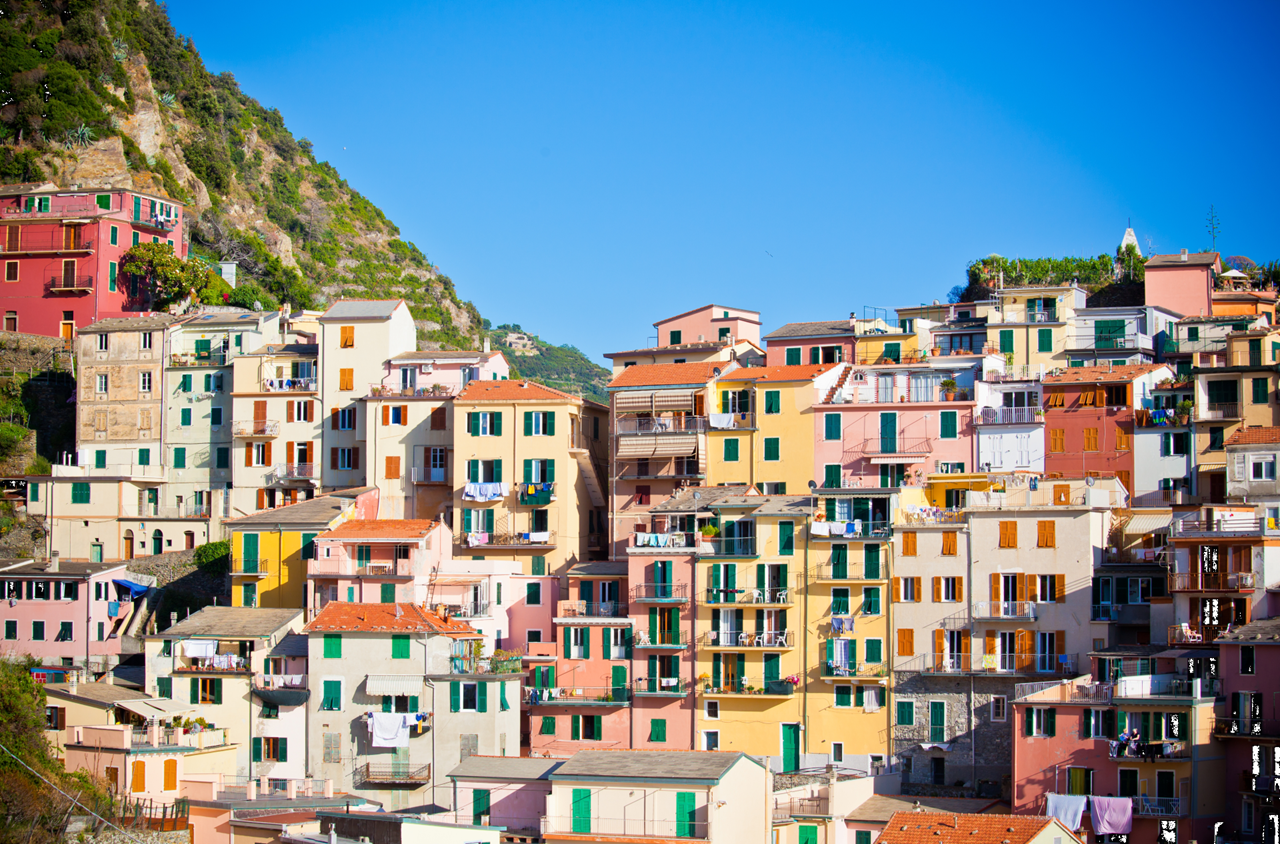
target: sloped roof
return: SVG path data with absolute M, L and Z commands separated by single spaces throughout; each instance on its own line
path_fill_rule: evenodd
M 203 609 L 154 636 L 163 639 L 178 639 L 197 637 L 228 639 L 267 638 L 303 614 L 303 609 L 293 609 L 211 606 Z
M 735 496 L 744 496 L 751 487 L 744 485 L 731 485 L 733 486 L 686 487 L 667 500 L 651 508 L 650 512 L 659 513 L 690 513 L 702 511 L 709 511 L 712 506 L 723 499 Z
M 576 753 L 563 765 L 551 775 L 551 779 L 588 779 L 600 777 L 619 779 L 719 780 L 736 762 L 746 757 L 742 752 L 704 751 L 584 750 Z
M 438 351 L 407 351 L 395 355 L 389 360 L 396 361 L 473 360 L 477 359 L 484 360 L 500 355 L 499 351 Z
M 1129 382 L 1136 378 L 1163 368 L 1168 369 L 1166 364 L 1136 364 L 1125 365 L 1082 367 L 1071 367 L 1059 373 L 1045 375 L 1043 381 L 1047 384 L 1092 383 L 1106 383 Z
M 1280 427 L 1267 426 L 1240 428 L 1228 438 L 1225 446 L 1259 444 L 1271 444 L 1280 443 Z
M 228 525 L 234 528 L 253 526 L 273 526 L 279 524 L 299 524 L 324 528 L 344 511 L 359 494 L 376 488 L 362 487 L 325 494 L 309 500 L 262 511 L 234 519 L 224 521 L 224 525 Z
M 760 316 L 760 312 L 731 306 L 725 306 L 714 303 L 699 307 L 662 319 L 652 324 L 656 327 L 668 323 L 674 320 L 710 309 L 715 309 L 735 311 L 739 311 L 743 314 L 751 314 L 757 321 Z M 729 317 L 729 319 L 746 319 L 743 316 Z M 722 317 L 713 317 L 713 321 L 725 319 Z
M 90 325 L 76 331 L 80 334 L 93 334 L 129 331 L 156 330 L 166 328 L 179 321 L 174 317 L 163 314 L 153 314 L 148 316 L 128 317 L 116 317 L 101 319 Z
M 627 367 L 609 383 L 608 388 L 662 386 L 689 384 L 704 384 L 725 371 L 734 364 L 728 361 L 704 361 L 678 364 L 641 364 Z
M 320 316 L 320 320 L 375 319 L 387 319 L 391 317 L 397 307 L 404 301 L 403 299 L 381 300 L 342 299 L 334 303 Z
M 909 795 L 874 795 L 855 808 L 846 816 L 847 820 L 870 822 L 887 822 L 895 813 L 910 811 L 918 804 L 928 810 L 974 814 L 980 813 L 996 806 L 1007 806 L 1002 801 L 988 798 L 950 798 Z
M 265 355 L 283 355 L 290 354 L 302 356 L 318 356 L 318 344 L 285 343 L 283 344 L 267 344 L 249 353 L 250 356 Z
M 382 520 L 350 520 L 322 534 L 316 538 L 335 539 L 377 538 L 384 539 L 419 539 L 425 537 L 441 523 L 431 520 L 401 520 L 386 519 Z
M 568 402 L 581 403 L 581 398 L 544 385 L 522 380 L 504 380 L 492 381 L 472 380 L 456 397 L 455 402 L 480 401 L 493 401 Z
M 791 365 L 756 367 L 744 368 L 722 378 L 723 381 L 786 382 L 797 381 L 809 381 L 840 365 L 836 362 L 826 364 Z
M 855 328 L 849 324 L 849 319 L 836 320 L 788 323 L 768 334 L 763 339 L 767 341 L 777 339 L 831 336 L 835 335 L 852 337 L 856 335 Z
M 279 657 L 308 657 L 308 637 L 302 634 L 289 632 L 272 648 L 268 655 Z
M 463 760 L 446 775 L 454 779 L 493 778 L 508 780 L 547 780 L 548 776 L 564 764 L 564 759 L 524 757 L 471 755 Z
M 1207 266 L 1212 265 L 1219 260 L 1220 252 L 1203 252 L 1201 253 L 1188 253 L 1184 262 L 1181 254 L 1161 255 L 1152 255 L 1144 264 L 1146 269 L 1156 268 L 1199 266 Z
M 104 708 L 110 708 L 120 701 L 146 699 L 151 697 L 144 692 L 123 686 L 99 682 L 85 682 L 74 685 L 62 682 L 42 684 L 45 691 L 59 697 L 63 696 L 76 698 Z
M 336 632 L 426 632 L 458 638 L 479 638 L 479 634 L 468 623 L 452 618 L 446 621 L 415 603 L 353 603 L 330 601 L 304 629 L 305 633 Z
M 1257 620 L 1220 634 L 1216 641 L 1226 640 L 1242 644 L 1271 644 L 1280 645 L 1280 617 Z
M 882 844 L 1026 844 L 1056 819 L 1043 816 L 1031 816 L 922 812 L 895 812 L 888 821 L 878 840 Z

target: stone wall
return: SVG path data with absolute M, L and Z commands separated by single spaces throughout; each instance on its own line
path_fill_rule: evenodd
M 53 351 L 63 347 L 63 341 L 58 338 L 15 332 L 0 331 L 0 374 L 7 374 L 14 371 L 25 372 L 44 368 Z
M 37 436 L 35 431 L 29 431 L 23 441 L 18 444 L 8 456 L 0 461 L 0 477 L 13 477 L 23 475 L 36 455 Z

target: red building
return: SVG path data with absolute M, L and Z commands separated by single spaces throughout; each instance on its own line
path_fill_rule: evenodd
M 150 310 L 152 303 L 148 291 L 119 271 L 120 257 L 133 245 L 143 242 L 167 243 L 184 259 L 188 249 L 182 238 L 183 206 L 166 197 L 119 189 L 65 191 L 51 184 L 0 185 L 0 246 L 3 250 L 3 330 L 68 338 L 78 329 L 103 318 Z
M 1131 494 L 1134 490 L 1134 436 L 1135 408 L 1151 407 L 1151 394 L 1156 382 L 1173 375 L 1168 366 L 1158 364 L 1075 367 L 1044 377 L 1045 473 L 1078 477 L 1081 472 L 1117 477 Z M 1151 484 L 1137 488 L 1153 489 Z

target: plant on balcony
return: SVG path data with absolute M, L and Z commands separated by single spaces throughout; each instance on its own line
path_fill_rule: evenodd
M 1176 409 L 1176 414 L 1178 418 L 1178 424 L 1183 425 L 1187 424 L 1193 407 L 1192 401 L 1185 399 L 1178 403 Z
M 713 538 L 720 535 L 720 531 L 717 526 L 709 524 L 701 528 L 701 533 L 703 537 Z
M 958 386 L 957 382 L 953 379 L 943 379 L 940 385 L 944 395 L 944 400 L 949 401 L 954 400 Z

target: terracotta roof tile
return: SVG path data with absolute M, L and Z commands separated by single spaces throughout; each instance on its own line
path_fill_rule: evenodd
M 322 534 L 316 538 L 333 539 L 362 538 L 417 539 L 427 536 L 440 523 L 432 520 L 388 520 L 352 520 Z
M 306 633 L 325 632 L 427 632 L 459 638 L 478 638 L 479 634 L 467 623 L 450 617 L 446 622 L 433 612 L 413 603 L 354 603 L 330 601 L 304 629 Z M 396 613 L 397 606 L 401 612 L 398 617 Z
M 1045 375 L 1043 382 L 1049 384 L 1123 382 L 1131 381 L 1140 376 L 1168 366 L 1164 364 L 1136 364 L 1115 366 L 1071 367 L 1059 373 Z
M 678 364 L 660 364 L 638 365 L 627 367 L 610 382 L 609 387 L 637 387 L 691 384 L 704 384 L 716 376 L 717 372 L 723 372 L 734 364 L 721 360 Z
M 1238 429 L 1226 442 L 1226 446 L 1239 445 L 1280 443 L 1280 427 L 1250 427 Z
M 455 402 L 480 401 L 502 401 L 561 402 L 565 401 L 582 402 L 581 398 L 543 385 L 524 380 L 486 381 L 472 380 L 456 397 Z
M 782 366 L 752 367 L 736 371 L 721 380 L 732 381 L 778 382 L 795 381 L 809 381 L 841 364 L 830 363 L 828 364 L 818 364 Z
M 1056 820 L 1043 816 L 1026 816 L 983 814 L 966 814 L 904 811 L 894 813 L 887 822 L 878 840 L 881 844 L 1025 844 Z

